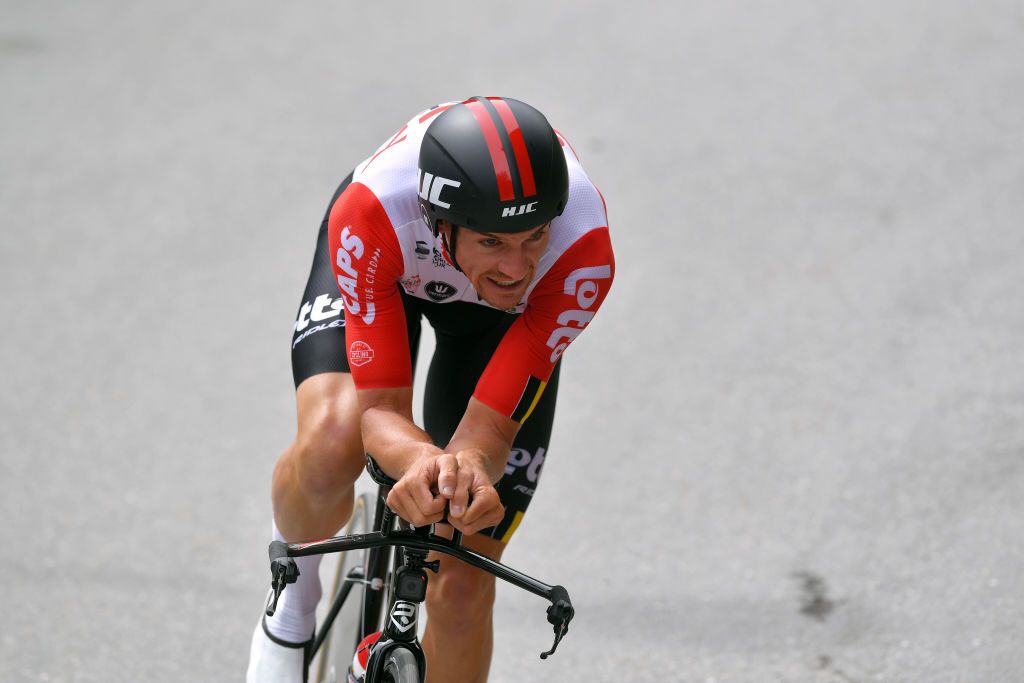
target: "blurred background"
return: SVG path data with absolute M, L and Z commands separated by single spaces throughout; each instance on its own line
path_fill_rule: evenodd
M 539 599 L 500 589 L 492 681 L 1023 681 L 1024 391 L 1024 6 L 1012 1 L 761 2 L 359 3 L 340 1 L 131 3 L 0 0 L 0 320 L 0 535 L 4 550 L 0 681 L 241 681 L 266 586 L 270 469 L 295 432 L 289 342 L 322 214 L 338 182 L 414 113 L 438 102 L 481 94 L 511 96 L 536 105 L 569 138 L 607 200 L 618 266 L 616 284 L 596 320 L 565 356 L 555 433 L 538 495 L 504 559 L 529 574 L 569 587 L 579 616 L 554 659 L 537 659 L 552 639 Z

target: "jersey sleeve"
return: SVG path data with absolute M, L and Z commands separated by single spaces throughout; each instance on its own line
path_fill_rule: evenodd
M 490 407 L 518 422 L 524 422 L 537 404 L 558 359 L 571 342 L 587 327 L 606 297 L 614 277 L 614 259 L 607 227 L 603 227 L 589 232 L 567 249 L 538 283 L 529 298 L 526 310 L 509 328 L 484 371 L 475 389 L 474 397 Z
M 357 388 L 385 388 L 411 386 L 412 372 L 404 308 L 397 284 L 404 269 L 404 261 L 395 231 L 381 203 L 369 188 L 357 182 L 351 184 L 342 194 L 331 209 L 328 226 L 329 246 L 334 274 L 344 302 L 348 362 Z

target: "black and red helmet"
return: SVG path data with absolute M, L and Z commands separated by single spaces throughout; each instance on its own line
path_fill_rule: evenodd
M 477 231 L 501 233 L 525 231 L 546 223 L 562 213 L 568 200 L 568 171 L 560 140 L 542 113 L 522 102 L 510 98 L 475 97 L 444 110 L 427 128 L 419 152 L 419 203 L 426 222 L 436 233 L 438 220 L 442 220 Z

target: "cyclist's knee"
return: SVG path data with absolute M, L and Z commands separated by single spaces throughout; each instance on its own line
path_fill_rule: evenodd
M 495 580 L 493 576 L 450 558 L 444 558 L 442 562 L 442 570 L 436 577 L 431 577 L 428 585 L 427 608 L 431 618 L 438 618 L 453 628 L 470 627 L 489 617 L 495 600 Z

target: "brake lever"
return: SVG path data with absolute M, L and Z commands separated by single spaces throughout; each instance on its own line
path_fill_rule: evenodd
M 547 609 L 548 620 L 554 627 L 555 639 L 552 647 L 549 651 L 540 653 L 540 658 L 543 660 L 554 654 L 563 637 L 568 633 L 568 625 L 574 615 L 574 610 L 571 604 L 566 600 L 558 600 Z
M 539 655 L 542 660 L 546 660 L 550 656 L 554 654 L 560 642 L 567 631 L 567 627 L 564 623 L 555 627 L 555 639 L 551 649 L 547 652 L 543 652 Z
M 293 558 L 287 556 L 287 544 L 280 541 L 274 541 L 270 544 L 269 551 L 271 562 L 271 572 L 272 576 L 271 585 L 274 594 L 268 599 L 266 610 L 267 616 L 273 616 L 276 611 L 279 598 L 286 585 L 293 583 L 298 579 L 300 573 L 297 564 Z

